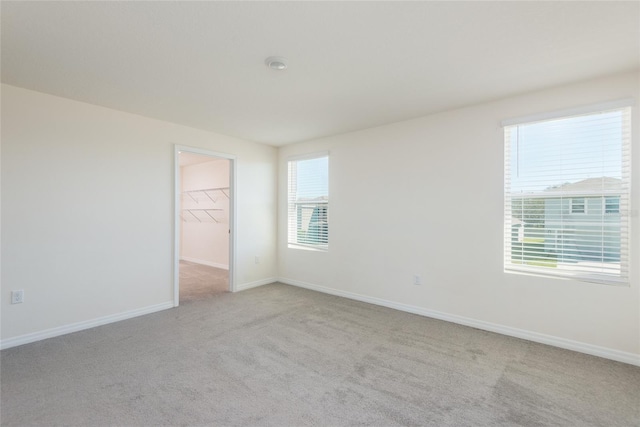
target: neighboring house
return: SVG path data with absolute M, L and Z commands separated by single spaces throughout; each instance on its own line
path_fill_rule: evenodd
M 621 179 L 607 177 L 592 178 L 547 189 L 548 196 L 544 197 L 544 209 L 545 251 L 551 253 L 561 253 L 563 258 L 558 261 L 576 261 L 615 262 L 620 261 L 620 232 L 621 228 L 620 201 Z M 602 192 L 598 195 L 593 195 L 593 188 L 601 188 Z
M 526 226 L 524 222 L 517 218 L 513 217 L 511 221 L 512 242 L 516 242 L 521 243 L 524 241 L 525 234 L 525 226 Z
M 327 197 L 322 195 L 321 197 L 310 199 L 300 199 L 297 203 L 297 221 L 298 243 L 316 245 L 326 245 L 328 242 L 328 226 Z
M 512 230 L 512 254 L 515 259 L 543 260 L 551 259 L 561 262 L 590 262 L 603 263 L 620 261 L 620 240 L 621 222 L 620 207 L 621 179 L 608 177 L 592 178 L 548 188 L 544 192 L 533 195 L 529 194 L 521 198 L 513 198 L 512 203 L 513 218 L 511 222 Z M 598 195 L 594 195 L 593 187 L 601 190 Z

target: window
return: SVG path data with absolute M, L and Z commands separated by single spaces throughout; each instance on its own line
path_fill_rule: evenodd
M 630 146 L 630 108 L 621 104 L 601 109 L 514 122 L 505 125 L 505 231 L 504 256 L 505 270 L 573 278 L 601 283 L 627 283 L 629 267 Z
M 328 225 L 328 209 L 329 205 L 328 190 L 328 154 L 322 154 L 303 158 L 288 160 L 288 245 L 303 246 L 319 249 L 327 249 L 329 240 Z
M 583 198 L 571 198 L 571 213 L 574 214 L 584 214 L 585 212 L 585 199 Z
M 612 197 L 605 197 L 605 213 L 608 214 L 616 214 L 620 213 L 620 198 L 619 196 L 616 196 Z

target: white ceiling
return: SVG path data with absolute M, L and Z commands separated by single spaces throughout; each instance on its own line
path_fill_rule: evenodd
M 640 2 L 216 2 L 1 2 L 2 79 L 4 83 L 273 145 L 280 145 L 379 125 L 524 92 L 640 67 Z M 267 69 L 263 60 L 272 54 L 289 58 L 289 69 L 281 73 Z

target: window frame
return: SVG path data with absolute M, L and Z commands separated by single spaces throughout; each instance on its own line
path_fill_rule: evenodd
M 570 214 L 573 215 L 585 215 L 588 213 L 587 210 L 587 198 L 585 197 L 571 197 L 570 200 Z M 574 205 L 578 206 L 582 206 L 581 211 L 575 211 L 574 209 Z M 581 203 L 576 203 L 577 200 L 581 200 Z
M 329 185 L 330 181 L 329 176 L 329 166 L 330 160 L 328 151 L 324 151 L 295 156 L 291 156 L 286 159 L 287 173 L 287 247 L 291 249 L 295 249 L 325 252 L 329 251 L 329 235 L 328 228 L 329 206 Z M 326 199 L 321 201 L 302 201 L 296 200 L 292 192 L 291 162 L 296 162 L 308 160 L 320 159 L 327 158 L 327 183 L 326 181 L 327 192 Z M 292 231 L 292 223 L 298 221 L 298 207 L 301 205 L 316 205 L 314 209 L 322 205 L 325 207 L 323 215 L 326 220 L 327 226 L 326 236 L 327 242 L 316 244 L 300 242 L 298 233 Z M 291 218 L 295 214 L 295 219 Z M 295 235 L 295 241 L 292 240 Z M 297 188 L 297 181 L 295 185 Z
M 603 211 L 604 215 L 617 215 L 621 213 L 620 210 L 620 196 L 615 195 L 617 196 L 604 196 L 603 199 L 602 204 L 604 212 Z M 613 205 L 607 201 L 611 199 L 616 199 L 615 206 L 616 207 L 615 211 L 610 211 L 608 207 Z
M 504 215 L 503 222 L 505 226 L 503 248 L 504 272 L 582 281 L 608 285 L 630 286 L 633 257 L 629 254 L 632 246 L 631 217 L 631 210 L 633 194 L 630 190 L 632 179 L 631 151 L 633 143 L 632 120 L 635 103 L 634 99 L 624 99 L 591 106 L 585 106 L 518 118 L 509 119 L 502 122 L 504 147 L 504 204 L 503 209 Z M 567 270 L 553 271 L 540 267 L 531 267 L 525 263 L 519 264 L 513 262 L 512 243 L 509 236 L 513 235 L 513 219 L 510 205 L 512 197 L 510 192 L 511 144 L 507 139 L 507 128 L 528 125 L 553 120 L 568 119 L 580 116 L 594 115 L 615 111 L 620 111 L 622 115 L 621 120 L 621 154 L 623 161 L 627 160 L 627 166 L 622 165 L 621 191 L 617 194 L 608 193 L 603 188 L 601 213 L 603 218 L 607 215 L 620 215 L 620 273 L 616 275 L 608 272 L 592 273 L 583 271 L 573 274 Z M 618 197 L 617 212 L 607 212 L 607 198 Z M 576 197 L 584 200 L 584 214 L 587 214 L 587 198 L 577 194 Z M 571 199 L 569 211 L 572 215 L 574 196 L 568 195 Z M 583 215 L 576 212 L 575 215 Z

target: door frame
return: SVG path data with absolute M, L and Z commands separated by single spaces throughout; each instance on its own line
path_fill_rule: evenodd
M 179 153 L 187 153 L 211 157 L 221 159 L 225 159 L 229 161 L 229 270 L 229 291 L 236 292 L 235 274 L 236 266 L 236 165 L 236 156 L 204 149 L 175 144 L 174 147 L 174 246 L 173 250 L 174 256 L 174 273 L 173 282 L 174 294 L 173 301 L 174 307 L 179 306 L 179 274 L 181 227 L 181 187 L 179 157 Z

